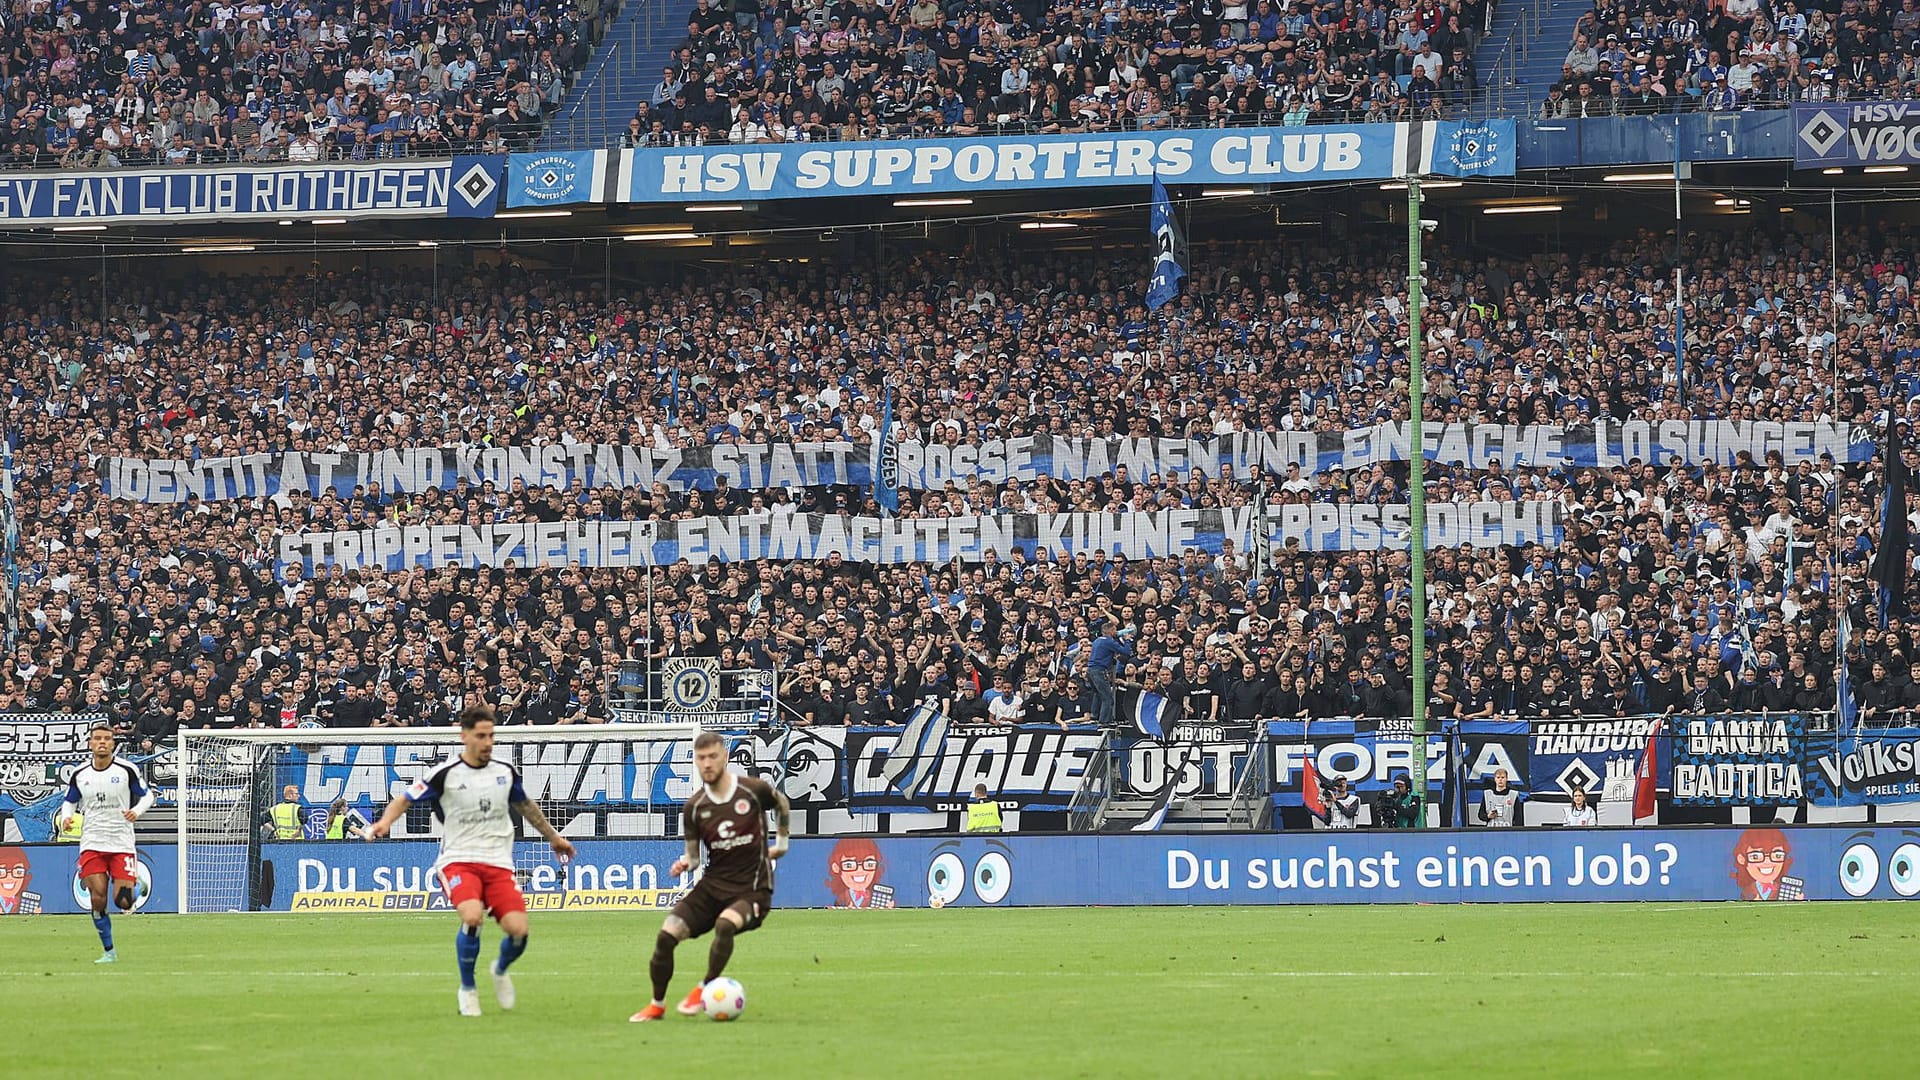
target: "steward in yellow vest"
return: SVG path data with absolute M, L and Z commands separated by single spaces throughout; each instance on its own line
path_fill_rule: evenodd
M 283 788 L 283 801 L 274 805 L 270 812 L 275 839 L 281 841 L 300 840 L 304 834 L 301 820 L 302 812 L 298 786 L 289 784 Z
M 968 833 L 999 833 L 1004 830 L 999 805 L 989 797 L 985 785 L 976 785 L 972 800 L 968 805 L 966 826 L 964 831 Z

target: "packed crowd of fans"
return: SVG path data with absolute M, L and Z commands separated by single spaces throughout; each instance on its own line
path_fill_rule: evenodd
M 1600 0 L 1578 23 L 1558 81 L 1552 85 L 1539 113 L 1545 119 L 1702 110 L 1724 112 L 1784 107 L 1790 104 L 1920 97 L 1920 70 L 1914 59 L 1920 42 L 1920 7 L 1908 0 L 1822 5 L 1766 0 L 1644 5 L 1615 0 Z
M 441 5 L 412 0 L 326 4 L 302 0 L 163 0 L 153 3 L 75 2 L 0 5 L 0 168 L 211 164 L 226 162 L 357 160 L 525 148 L 564 97 L 613 12 L 608 0 L 491 0 Z
M 9 277 L 0 347 L 8 361 L 5 425 L 17 443 L 22 631 L 0 675 L 0 709 L 105 710 L 143 746 L 184 725 L 437 722 L 484 698 L 517 724 L 605 720 L 605 680 L 618 661 L 689 653 L 781 672 L 784 714 L 810 723 L 887 722 L 934 696 L 965 720 L 1062 722 L 1094 716 L 1089 663 L 1176 698 L 1199 719 L 1407 714 L 1410 650 L 1405 552 L 1312 553 L 1282 544 L 1256 565 L 1245 550 L 1131 561 L 1106 552 L 1001 554 L 983 566 L 873 566 L 833 560 L 656 567 L 651 624 L 644 569 L 352 570 L 275 565 L 278 534 L 371 525 L 878 512 L 867 491 L 838 487 L 713 492 L 473 486 L 395 496 L 375 490 L 158 505 L 102 497 L 98 455 L 180 458 L 280 451 L 579 441 L 653 445 L 874 438 L 884 381 L 893 382 L 900 438 L 968 442 L 1023 434 L 1189 436 L 1282 428 L 1333 431 L 1405 415 L 1406 293 L 1364 235 L 1348 241 L 1202 243 L 1183 297 L 1152 315 L 1142 305 L 1143 259 L 971 252 L 708 268 L 613 294 L 499 261 L 434 280 L 423 267 L 229 280 L 215 275 L 117 278 L 103 312 L 99 282 L 41 274 Z M 1428 498 L 1550 500 L 1568 509 L 1563 545 L 1431 553 L 1431 711 L 1436 715 L 1619 715 L 1720 707 L 1827 709 L 1834 697 L 1837 604 L 1852 605 L 1854 670 L 1870 708 L 1906 710 L 1920 697 L 1919 626 L 1873 628 L 1862 583 L 1878 531 L 1879 467 L 1768 460 L 1609 468 L 1432 467 Z M 1911 229 L 1879 226 L 1841 235 L 1842 266 L 1783 230 L 1689 234 L 1684 398 L 1672 363 L 1671 238 L 1640 233 L 1608 249 L 1521 261 L 1429 248 L 1429 420 L 1523 423 L 1604 418 L 1832 419 L 1870 426 L 1917 411 L 1882 368 L 1920 355 Z M 1114 475 L 901 492 L 902 515 L 1238 506 L 1258 497 L 1249 479 Z M 1272 477 L 1271 503 L 1405 501 L 1404 468 Z
M 1490 16 L 1489 0 L 1428 0 L 1396 6 L 1371 0 L 1180 0 L 1161 6 L 1001 0 L 994 3 L 850 0 L 695 0 L 683 39 L 621 139 L 627 147 L 861 139 L 1405 120 L 1457 114 L 1479 85 L 1472 54 Z

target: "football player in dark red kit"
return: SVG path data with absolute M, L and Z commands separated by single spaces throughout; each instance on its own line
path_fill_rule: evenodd
M 712 732 L 702 732 L 694 741 L 694 762 L 703 787 L 685 804 L 681 817 L 687 852 L 669 870 L 676 877 L 700 865 L 701 847 L 706 846 L 706 863 L 699 881 L 671 912 L 660 930 L 650 964 L 652 999 L 647 1007 L 630 1018 L 634 1023 L 662 1019 L 667 991 L 674 969 L 674 951 L 680 942 L 714 931 L 706 975 L 678 1006 L 683 1015 L 702 1013 L 701 992 L 705 982 L 721 976 L 732 954 L 735 936 L 761 926 L 770 910 L 773 891 L 773 862 L 787 853 L 791 810 L 787 799 L 765 780 L 737 776 L 729 770 L 725 740 Z M 775 814 L 776 836 L 770 845 L 767 839 L 766 812 Z

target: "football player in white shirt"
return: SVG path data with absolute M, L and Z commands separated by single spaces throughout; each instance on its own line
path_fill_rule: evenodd
M 461 711 L 461 754 L 425 774 L 389 804 L 381 818 L 364 832 L 369 840 L 386 836 L 411 803 L 430 801 L 443 824 L 440 856 L 434 865 L 448 899 L 459 914 L 461 925 L 455 944 L 461 983 L 457 998 L 461 1016 L 481 1015 L 474 971 L 480 950 L 480 925 L 490 910 L 505 935 L 491 973 L 500 1007 L 512 1009 L 517 999 L 507 969 L 526 950 L 528 933 L 527 906 L 514 878 L 512 809 L 534 826 L 564 862 L 574 855 L 574 845 L 552 827 L 536 804 L 527 796 L 512 765 L 492 760 L 495 714 L 490 705 L 476 704 Z
M 104 951 L 96 963 L 112 963 L 117 960 L 108 911 L 109 879 L 112 883 L 114 902 L 122 911 L 131 911 L 136 904 L 138 884 L 134 823 L 153 803 L 155 797 L 136 767 L 114 755 L 116 739 L 110 728 L 103 725 L 92 728 L 88 740 L 91 762 L 73 771 L 66 796 L 57 814 L 58 827 L 64 832 L 75 813 L 83 814 L 80 839 L 79 874 L 90 895 L 91 914 Z

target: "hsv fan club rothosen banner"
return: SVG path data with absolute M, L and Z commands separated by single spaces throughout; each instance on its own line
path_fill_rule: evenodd
M 467 156 L 451 160 L 102 171 L 95 173 L 35 172 L 0 176 L 0 225 L 82 223 L 216 221 L 327 217 L 492 217 L 505 156 Z

